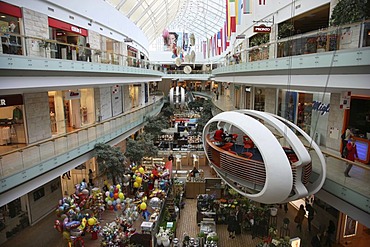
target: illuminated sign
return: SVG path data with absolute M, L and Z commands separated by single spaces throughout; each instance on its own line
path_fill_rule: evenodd
M 271 27 L 268 27 L 264 25 L 259 25 L 261 26 L 254 26 L 253 28 L 254 32 L 261 33 L 270 33 L 271 31 Z

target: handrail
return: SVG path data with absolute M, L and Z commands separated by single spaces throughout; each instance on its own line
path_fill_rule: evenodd
M 117 135 L 120 135 L 122 130 L 127 129 L 134 128 L 139 122 L 144 121 L 147 114 L 156 110 L 155 107 L 163 104 L 163 96 L 161 98 L 142 107 L 119 115 L 98 123 L 93 124 L 72 132 L 53 137 L 0 155 L 0 178 L 5 178 L 13 176 L 33 167 L 46 163 L 53 159 L 57 162 L 56 158 L 67 153 L 67 158 L 69 158 L 69 152 L 84 146 L 85 144 L 99 140 L 105 140 L 105 136 L 112 138 Z
M 334 50 L 354 48 L 360 48 L 362 43 L 363 42 L 355 42 L 350 45 L 341 43 L 340 38 L 342 34 L 343 30 L 358 27 L 362 30 L 362 26 L 370 22 L 370 20 L 365 20 L 365 21 L 339 26 L 335 26 L 317 30 L 284 38 L 275 40 L 256 46 L 245 48 L 235 52 L 227 54 L 224 58 L 219 60 L 217 68 L 255 61 L 267 60 L 282 57 L 295 56 L 305 54 L 309 54 L 321 52 L 326 52 Z M 358 39 L 361 39 L 362 32 L 360 30 Z M 330 47 L 330 42 L 333 41 L 333 47 Z M 295 48 L 291 45 L 297 42 Z M 235 55 L 238 59 L 234 59 Z
M 26 149 L 40 145 L 54 140 L 60 138 L 66 137 L 72 134 L 76 134 L 77 133 L 88 129 L 114 120 L 138 111 L 156 103 L 157 102 L 151 102 L 142 107 L 130 109 L 128 112 L 125 112 L 113 117 L 100 122 L 95 123 L 84 126 L 80 128 L 67 133 L 56 135 L 48 139 L 36 142 L 31 144 L 27 144 L 27 146 L 15 149 L 7 152 L 1 153 L 0 152 L 0 159 L 2 158 L 1 157 L 7 155 L 17 152 L 21 152 L 25 149 Z
M 157 64 L 152 63 L 147 60 L 112 52 L 109 52 L 80 45 L 70 44 L 54 40 L 42 38 L 42 37 L 29 36 L 13 33 L 5 33 L 2 35 L 8 38 L 8 42 L 2 44 L 9 47 L 9 52 L 3 52 L 3 54 L 7 54 L 27 56 L 44 57 L 52 59 L 63 59 L 81 61 L 88 61 L 85 59 L 81 59 L 80 54 L 86 57 L 85 50 L 91 50 L 91 62 L 98 63 L 107 63 L 123 65 L 123 66 L 138 67 L 162 71 L 162 67 Z M 62 48 L 67 48 L 71 51 L 64 59 L 62 53 L 56 57 L 51 56 L 52 53 L 57 54 L 59 45 L 64 47 Z M 76 59 L 73 59 L 72 51 L 76 51 Z M 13 36 L 16 41 L 9 41 Z M 19 47 L 16 49 L 11 49 L 11 47 Z M 101 56 L 101 58 L 97 58 L 93 56 Z
M 345 162 L 349 164 L 351 164 L 362 168 L 368 170 L 370 170 L 370 166 L 354 161 L 351 161 L 345 158 L 343 158 L 339 156 L 323 150 L 320 151 L 326 156 L 328 156 Z

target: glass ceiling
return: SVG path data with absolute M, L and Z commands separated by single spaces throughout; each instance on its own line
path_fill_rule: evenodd
M 170 31 L 180 31 L 194 34 L 197 40 L 205 40 L 218 32 L 223 26 L 226 19 L 226 11 L 225 0 L 105 0 L 121 12 L 138 26 L 146 35 L 150 44 L 162 35 L 162 32 L 166 29 Z

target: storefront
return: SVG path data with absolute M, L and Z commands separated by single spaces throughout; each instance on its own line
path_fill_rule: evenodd
M 20 37 L 21 31 L 21 23 L 20 18 L 22 18 L 22 12 L 20 8 L 16 6 L 4 2 L 0 2 L 0 24 L 1 44 L 0 53 L 7 54 L 13 54 L 20 55 L 24 54 L 22 46 L 22 38 Z
M 20 93 L 15 95 L 0 95 L 0 145 L 6 145 L 26 143 L 25 127 L 24 120 L 24 116 L 23 97 Z
M 86 29 L 79 27 L 73 25 L 59 20 L 54 19 L 49 17 L 48 19 L 49 27 L 49 31 L 50 39 L 58 41 L 57 45 L 52 43 L 50 48 L 51 52 L 51 58 L 58 58 L 72 60 L 84 60 L 83 55 L 83 51 L 81 48 L 86 46 L 86 37 L 88 36 L 88 32 Z
M 104 36 L 101 36 L 101 49 L 107 52 L 102 53 L 101 60 L 105 63 L 114 64 L 118 65 L 119 64 L 121 65 L 120 60 L 121 62 L 120 56 L 121 58 L 121 43 L 118 41 L 108 38 Z
M 360 96 L 356 96 L 352 95 L 350 99 L 350 108 L 345 111 L 344 122 L 344 130 L 348 127 L 353 128 L 354 133 L 357 146 L 357 150 L 360 162 L 367 164 L 370 162 L 370 97 Z
M 137 62 L 137 58 L 138 50 L 135 48 L 131 46 L 127 45 L 127 49 L 128 59 L 127 57 L 128 66 L 132 66 L 136 67 L 138 66 Z
M 65 133 L 82 127 L 91 124 L 95 123 L 94 100 L 94 89 L 90 88 L 91 89 L 85 89 L 62 91 L 52 91 L 48 92 L 49 98 L 50 121 L 52 133 L 55 134 Z

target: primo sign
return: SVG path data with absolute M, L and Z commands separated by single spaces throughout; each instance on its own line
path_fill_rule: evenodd
M 261 26 L 255 26 L 253 27 L 253 31 L 259 33 L 270 33 L 271 31 L 271 27 L 268 27 L 264 25 L 259 25 Z

